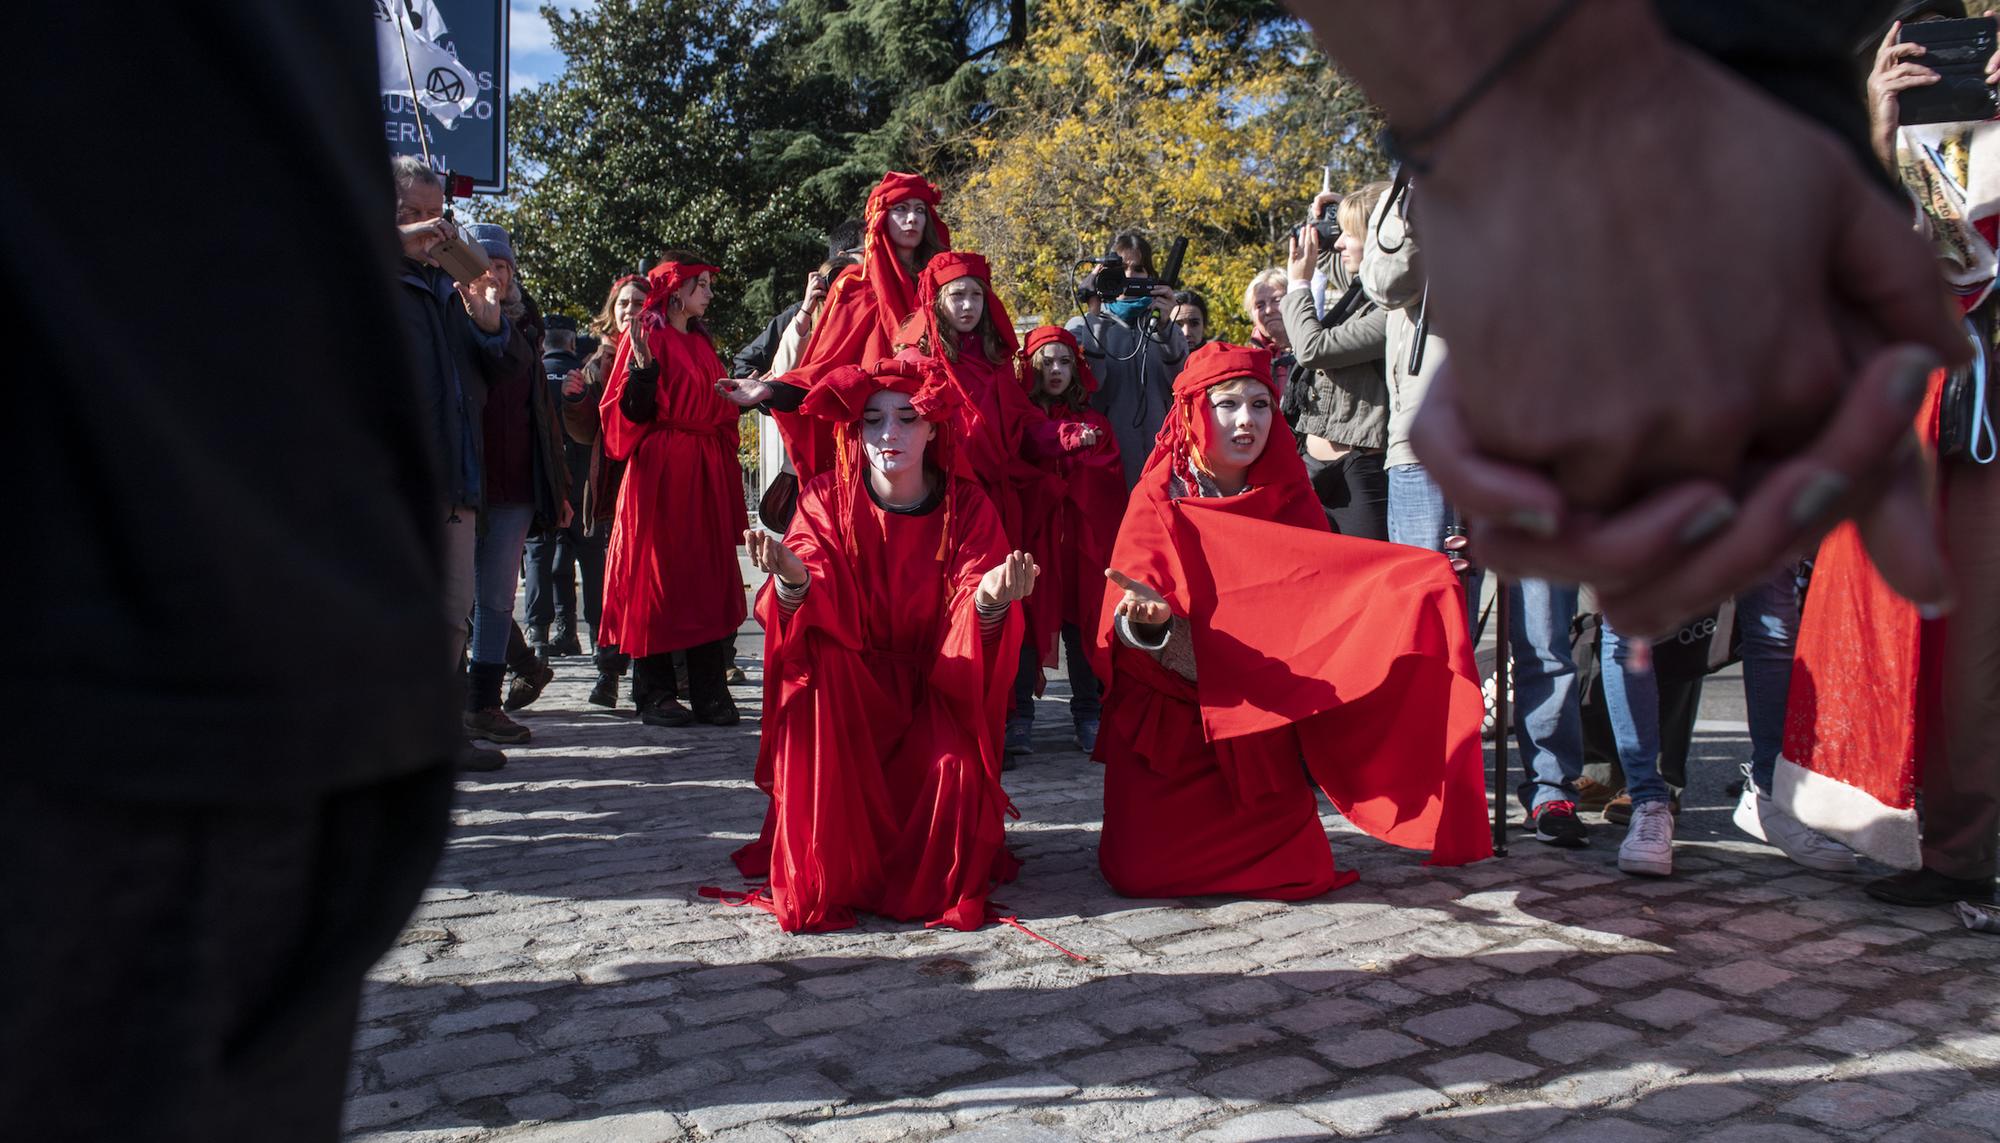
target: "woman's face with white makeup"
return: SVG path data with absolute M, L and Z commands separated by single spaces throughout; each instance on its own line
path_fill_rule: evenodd
M 862 418 L 861 435 L 867 462 L 870 467 L 886 476 L 896 476 L 909 471 L 920 471 L 927 445 L 935 435 L 936 425 L 920 418 L 912 406 L 910 395 L 885 389 L 876 392 L 868 399 Z

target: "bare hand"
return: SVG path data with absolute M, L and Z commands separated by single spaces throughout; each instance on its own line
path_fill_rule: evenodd
M 753 407 L 770 398 L 774 388 L 769 382 L 761 380 L 731 378 L 725 377 L 717 380 L 716 389 L 722 396 L 741 407 Z
M 1315 226 L 1308 224 L 1288 239 L 1287 275 L 1290 281 L 1310 281 L 1319 253 L 1319 236 Z
M 984 574 L 975 595 L 978 604 L 989 609 L 1024 598 L 1032 591 L 1040 570 L 1028 553 L 1016 550 Z
M 1079 434 L 1079 440 L 1084 447 L 1093 447 L 1101 440 L 1101 432 L 1094 427 L 1084 427 Z
M 456 237 L 456 227 L 448 220 L 441 217 L 398 227 L 401 246 L 405 255 L 414 260 L 431 265 L 437 265 L 432 253 L 437 245 L 446 240 Z
M 1322 219 L 1328 217 L 1326 211 L 1329 206 L 1336 206 L 1345 198 L 1341 193 L 1329 190 L 1320 192 L 1313 198 L 1309 210 L 1309 217 L 1313 219 Z
M 1154 588 L 1115 569 L 1106 568 L 1106 578 L 1125 591 L 1114 610 L 1116 614 L 1125 617 L 1129 624 L 1147 634 L 1155 634 L 1166 626 L 1173 616 L 1167 601 Z
M 631 347 L 630 354 L 630 368 L 641 369 L 650 366 L 654 359 L 646 332 L 647 325 L 643 311 L 639 314 L 635 314 L 627 328 L 626 337 Z
M 778 538 L 763 530 L 754 528 L 745 531 L 744 536 L 749 557 L 753 565 L 762 571 L 776 576 L 782 582 L 791 587 L 803 586 L 808 582 L 809 573 L 801 558 Z
M 490 335 L 499 332 L 502 322 L 502 309 L 498 286 L 488 274 L 470 283 L 457 284 L 456 288 L 468 314 L 479 328 Z
M 1939 72 L 1913 61 L 1927 53 L 1921 44 L 1897 42 L 1903 24 L 1899 20 L 1891 26 L 1878 48 L 1866 85 L 1872 139 L 1879 161 L 1893 169 L 1896 131 L 1900 125 L 1899 93 L 1912 88 L 1935 84 L 1942 78 Z M 1989 61 L 1989 83 L 1994 64 Z
M 560 391 L 564 399 L 580 399 L 584 394 L 587 387 L 587 378 L 581 370 L 574 370 L 567 374 L 562 384 Z

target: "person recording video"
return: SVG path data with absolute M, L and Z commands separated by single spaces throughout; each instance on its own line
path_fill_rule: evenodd
M 1164 418 L 1169 390 L 1189 349 L 1181 328 L 1170 320 L 1176 294 L 1171 286 L 1158 282 L 1153 270 L 1151 244 L 1139 233 L 1126 230 L 1112 240 L 1112 258 L 1100 259 L 1099 268 L 1078 285 L 1085 313 L 1070 320 L 1065 327 L 1081 344 L 1090 370 L 1101 380 L 1091 404 L 1113 424 L 1127 487 L 1135 485 Z M 1152 281 L 1156 284 L 1137 294 L 1125 285 L 1128 276 Z

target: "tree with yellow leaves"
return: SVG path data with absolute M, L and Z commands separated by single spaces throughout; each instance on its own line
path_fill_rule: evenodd
M 1259 269 L 1282 262 L 1285 237 L 1320 186 L 1322 165 L 1334 166 L 1334 188 L 1345 191 L 1383 174 L 1386 165 L 1374 145 L 1378 124 L 1355 85 L 1332 70 L 1299 25 L 1282 18 L 1245 21 L 1241 3 L 1158 0 L 1040 0 L 1025 44 L 1009 67 L 996 104 L 970 137 L 973 166 L 949 200 L 963 246 L 985 252 L 1017 314 L 1039 313 L 1057 324 L 1074 309 L 1071 275 L 1078 258 L 1105 252 L 1113 232 L 1137 228 L 1161 250 L 1177 235 L 1191 239 L 1182 284 L 1209 298 L 1214 333 L 1241 341 L 1249 330 L 1239 303 L 1244 286 Z

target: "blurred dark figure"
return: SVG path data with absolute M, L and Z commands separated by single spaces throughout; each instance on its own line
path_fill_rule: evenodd
M 38 21 L 36 46 L 13 61 L 15 79 L 94 129 L 49 133 L 32 162 L 8 163 L 0 179 L 0 296 L 22 328 L 16 359 L 47 421 L 7 453 L 9 478 L 53 518 L 36 559 L 15 562 L 33 656 L 11 656 L 4 669 L 15 711 L 0 800 L 0 1029 L 0 1124 L 16 1140 L 334 1141 L 362 977 L 408 918 L 441 850 L 458 740 L 442 592 L 440 504 L 448 503 L 392 296 L 398 252 L 368 9 L 249 0 L 216 5 L 62 6 Z M 84 350 L 71 335 L 75 300 L 96 295 L 105 266 L 174 266 L 173 285 L 117 304 Z M 185 352 L 189 333 L 226 313 L 270 352 L 218 356 Z M 129 211 L 132 172 L 149 172 L 144 231 L 107 223 Z M 144 115 L 108 75 L 147 75 Z M 203 131 L 163 131 L 160 123 L 198 121 Z
M 570 524 L 529 536 L 525 553 L 527 640 L 543 658 L 584 654 L 577 628 L 579 599 L 576 578 L 580 569 L 584 580 L 582 619 L 594 629 L 599 619 L 605 546 L 601 538 L 586 537 L 583 498 L 591 466 L 592 447 L 564 436 L 563 453 L 569 476 Z M 558 399 L 568 375 L 582 368 L 583 360 L 578 354 L 576 320 L 562 315 L 547 317 L 542 371 L 553 396 Z

